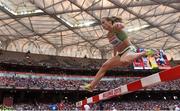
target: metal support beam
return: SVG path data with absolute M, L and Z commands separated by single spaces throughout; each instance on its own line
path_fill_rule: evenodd
M 170 3 L 168 1 L 164 2 L 164 0 L 150 0 L 152 1 L 159 4 L 163 4 L 164 5 L 172 8 L 176 10 L 180 11 L 180 5 L 179 7 L 175 6 L 174 6 Z M 168 0 L 170 1 L 172 0 Z M 180 4 L 180 1 L 179 2 Z
M 173 46 L 171 46 L 163 49 L 166 50 L 172 49 L 176 47 L 180 47 L 180 44 Z
M 141 16 L 143 15 L 139 15 L 133 11 L 127 8 L 129 7 L 122 5 L 119 1 L 115 0 L 107 0 L 109 1 L 115 5 L 120 6 L 118 7 L 122 8 L 128 12 L 141 19 L 146 22 L 150 25 L 157 28 L 158 29 L 166 34 L 167 34 L 175 39 L 175 40 L 180 41 L 180 39 L 174 35 L 169 32 L 165 31 L 164 29 L 159 27 L 158 24 L 155 24 L 152 22 L 143 17 Z
M 20 34 L 19 38 L 25 38 L 23 34 L 18 31 L 13 27 L 2 20 L 0 18 L 1 22 L 5 23 L 2 25 L 7 26 L 9 27 L 17 33 Z
M 69 2 L 70 2 L 82 10 L 79 12 L 83 11 L 90 15 L 94 18 L 95 18 L 95 21 L 96 19 L 99 23 L 100 21 L 101 20 L 92 13 L 88 11 L 87 12 L 88 8 L 87 9 L 83 9 L 82 7 L 77 4 L 77 0 L 69 0 Z M 91 7 L 92 7 L 92 6 L 91 5 Z
M 129 7 L 135 7 L 144 6 L 157 5 L 157 3 L 150 1 L 143 1 L 139 2 L 135 2 L 130 4 L 125 4 Z M 119 7 L 115 5 L 116 6 L 111 6 L 103 7 L 99 6 L 101 7 L 91 7 L 86 10 L 88 11 L 92 11 L 101 10 L 114 9 L 119 8 Z M 22 15 L 16 15 L 16 18 L 22 18 L 27 17 L 40 16 L 47 15 L 47 14 L 43 12 L 39 12 L 39 13 L 26 14 Z M 72 13 L 76 12 L 80 12 L 82 10 L 80 9 L 71 9 L 73 10 L 62 11 L 56 12 L 56 14 Z M 174 3 L 179 3 L 179 0 L 163 0 L 162 3 L 166 3 L 168 2 L 169 4 Z M 52 5 L 51 5 L 43 8 L 46 9 L 52 7 L 58 3 L 59 3 L 63 2 L 62 1 L 58 2 Z M 166 12 L 163 14 L 176 13 L 179 11 L 175 10 L 173 11 Z M 8 17 L 4 17 L 6 18 L 0 18 L 3 20 L 12 19 Z M 148 17 L 155 16 L 159 16 L 157 15 L 151 15 Z M 50 13 L 53 14 L 54 14 L 54 13 Z M 138 18 L 133 18 L 136 19 Z M 160 13 L 159 15 L 161 15 Z
M 98 49 L 99 49 L 96 45 L 92 43 L 87 39 L 81 35 L 77 32 L 71 27 L 66 23 L 55 15 L 51 14 L 50 14 L 45 10 L 44 10 L 37 4 L 35 4 L 37 3 L 32 0 L 29 1 L 36 6 L 38 8 L 44 11 L 44 13 L 45 13 L 59 22 L 65 26 L 70 30 L 76 34 L 80 37 L 87 42 L 92 46 Z
M 11 17 L 15 20 L 20 24 L 33 33 L 34 33 L 36 34 L 32 36 L 36 36 L 36 35 L 40 37 L 48 43 L 52 45 L 53 47 L 57 47 L 56 46 L 46 39 L 36 32 L 34 31 L 30 28 L 20 21 L 18 21 L 20 20 L 15 17 L 17 16 L 15 16 L 8 11 L 4 9 L 4 8 L 0 6 L 1 11 L 2 11 Z M 22 35 L 23 35 L 23 34 L 22 33 Z

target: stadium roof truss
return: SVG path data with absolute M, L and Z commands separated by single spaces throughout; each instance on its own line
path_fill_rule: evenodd
M 107 33 L 100 25 L 100 18 L 107 16 L 117 16 L 122 17 L 126 25 L 125 29 L 134 45 L 138 47 L 147 48 L 154 48 L 163 49 L 176 59 L 180 59 L 180 0 L 0 0 L 0 44 L 2 49 L 7 50 L 26 52 L 29 50 L 33 53 L 67 56 L 81 57 L 85 56 L 93 58 L 106 58 L 110 56 L 112 47 L 108 42 L 106 38 Z

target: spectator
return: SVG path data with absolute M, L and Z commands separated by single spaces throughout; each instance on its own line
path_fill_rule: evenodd
M 85 106 L 84 104 L 84 110 L 86 111 L 90 111 L 90 107 L 87 103 Z
M 175 105 L 175 111 L 180 111 L 180 107 L 177 105 Z

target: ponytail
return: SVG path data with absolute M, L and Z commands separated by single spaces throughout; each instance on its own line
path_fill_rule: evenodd
M 112 23 L 113 24 L 117 22 L 122 22 L 122 18 L 114 16 L 110 17 L 102 17 L 108 21 L 111 21 Z
M 111 17 L 113 25 L 115 22 L 122 22 L 122 18 L 117 17 L 113 16 Z

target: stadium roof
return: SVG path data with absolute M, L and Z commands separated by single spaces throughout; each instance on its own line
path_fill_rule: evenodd
M 29 50 L 33 53 L 67 56 L 82 57 L 86 55 L 88 57 L 97 58 L 106 57 L 110 56 L 112 46 L 108 42 L 106 38 L 106 31 L 101 28 L 100 23 L 100 18 L 107 16 L 117 16 L 122 17 L 126 25 L 125 29 L 133 43 L 138 47 L 147 48 L 154 48 L 163 49 L 172 56 L 176 59 L 180 59 L 180 0 L 0 0 L 0 33 L 1 49 L 8 50 L 26 52 Z

